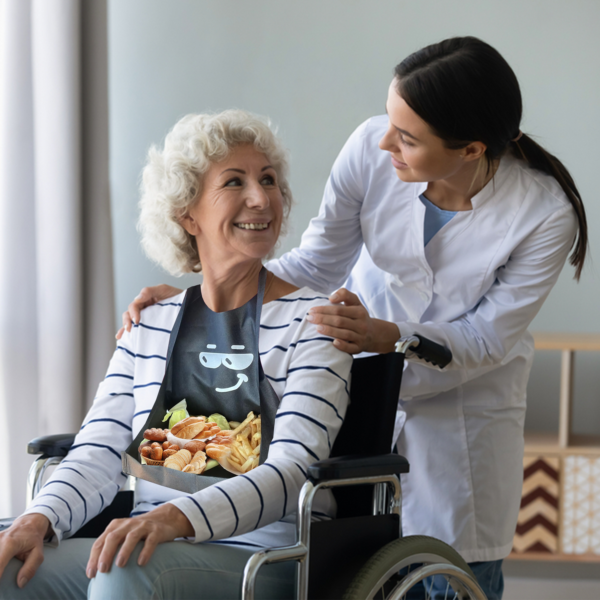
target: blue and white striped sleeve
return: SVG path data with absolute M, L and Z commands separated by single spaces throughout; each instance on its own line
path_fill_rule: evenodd
M 134 410 L 133 385 L 135 362 L 135 329 L 131 334 L 126 333 L 120 341 L 110 362 L 106 377 L 100 384 L 97 395 L 67 456 L 60 464 L 28 508 L 25 513 L 42 513 L 49 519 L 55 533 L 55 543 L 74 533 L 111 503 L 126 478 L 121 472 L 121 450 L 125 450 L 132 440 L 132 421 Z
M 351 356 L 336 349 L 328 338 L 320 336 L 313 325 L 303 320 L 297 331 L 296 341 L 278 346 L 270 363 L 284 366 L 275 378 L 269 371 L 264 360 L 265 372 L 280 390 L 283 379 L 284 386 L 280 405 L 276 415 L 274 434 L 267 461 L 247 474 L 226 480 L 190 496 L 172 501 L 188 518 L 195 528 L 195 542 L 217 540 L 249 532 L 279 520 L 296 511 L 299 492 L 306 479 L 307 469 L 311 463 L 327 458 L 341 426 L 349 400 L 348 381 L 352 360 Z M 298 339 L 311 341 L 299 344 Z

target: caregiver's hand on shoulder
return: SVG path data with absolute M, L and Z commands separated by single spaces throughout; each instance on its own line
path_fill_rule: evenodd
M 116 335 L 116 339 L 119 340 L 125 331 L 131 331 L 132 323 L 139 324 L 141 310 L 156 303 L 179 294 L 184 290 L 164 284 L 156 286 L 143 288 L 140 293 L 129 305 L 127 310 L 122 315 L 122 323 L 123 325 Z
M 384 353 L 393 351 L 396 343 L 400 337 L 400 332 L 396 324 L 382 320 L 371 318 L 357 296 L 345 288 L 341 288 L 331 295 L 329 299 L 332 305 L 314 307 L 309 310 L 308 320 L 317 325 L 317 330 L 323 334 L 334 338 L 334 345 L 341 350 L 351 354 L 363 352 Z
M 88 578 L 93 578 L 98 571 L 104 573 L 109 571 L 115 555 L 119 549 L 115 564 L 119 567 L 125 566 L 131 554 L 138 542 L 146 540 L 138 558 L 138 565 L 143 566 L 149 561 L 157 545 L 161 543 L 172 541 L 180 537 L 195 537 L 195 532 L 190 522 L 184 514 L 175 506 L 167 503 L 143 515 L 131 518 L 121 519 L 114 519 L 99 538 L 95 542 L 92 547 L 86 571 Z
M 44 559 L 43 554 L 43 543 L 45 538 L 51 531 L 50 522 L 46 516 L 37 513 L 20 516 L 8 529 L 0 532 L 0 578 L 11 558 L 16 558 L 24 563 L 17 575 L 17 586 L 22 589 L 34 575 Z

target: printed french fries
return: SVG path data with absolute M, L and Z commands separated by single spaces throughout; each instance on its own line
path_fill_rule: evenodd
M 232 447 L 232 454 L 235 452 L 240 465 L 239 469 L 243 474 L 258 466 L 259 460 L 261 438 L 260 427 L 260 417 L 255 417 L 251 412 L 247 418 L 236 430 L 242 430 L 235 434 L 235 438 Z
M 261 435 L 261 422 L 260 417 L 255 417 L 254 413 L 250 412 L 245 420 L 234 429 L 229 431 L 223 431 L 218 439 L 219 441 L 226 437 L 230 438 L 229 451 L 225 454 L 219 452 L 219 444 L 214 444 L 212 449 L 210 442 L 207 446 L 206 450 L 208 455 L 217 459 L 227 469 L 227 465 L 224 462 L 228 463 L 233 470 L 240 473 L 245 473 L 258 466 L 259 462 Z

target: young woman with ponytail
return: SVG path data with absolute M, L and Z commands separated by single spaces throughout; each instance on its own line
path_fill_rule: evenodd
M 568 256 L 579 280 L 587 251 L 586 219 L 581 197 L 565 165 L 521 131 L 522 101 L 515 73 L 495 49 L 474 37 L 451 38 L 417 51 L 398 65 L 387 94 L 386 114 L 366 120 L 350 137 L 332 168 L 319 214 L 304 233 L 300 247 L 267 265 L 276 275 L 296 285 L 331 292 L 331 305 L 312 309 L 309 317 L 337 347 L 350 353 L 392 351 L 400 335 L 422 334 L 452 349 L 453 362 L 442 371 L 413 357 L 405 370 L 396 421 L 399 451 L 411 462 L 411 473 L 403 478 L 403 534 L 424 534 L 440 538 L 454 547 L 467 559 L 490 600 L 502 598 L 502 559 L 510 553 L 520 503 L 526 388 L 533 357 L 533 340 L 527 329 L 554 285 Z M 144 289 L 123 317 L 125 328 L 139 318 L 139 309 L 179 291 L 165 286 Z

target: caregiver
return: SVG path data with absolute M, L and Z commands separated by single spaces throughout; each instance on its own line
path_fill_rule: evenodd
M 571 262 L 580 278 L 587 247 L 586 218 L 580 195 L 565 166 L 520 130 L 522 103 L 518 82 L 512 69 L 495 49 L 474 37 L 448 39 L 415 52 L 398 65 L 389 89 L 385 115 L 366 120 L 350 137 L 333 166 L 318 216 L 312 220 L 298 248 L 269 263 L 269 269 L 288 282 L 329 292 L 346 285 L 329 298 L 334 305 L 312 308 L 310 318 L 323 334 L 336 338 L 334 345 L 350 353 L 392 351 L 399 335 L 422 334 L 452 349 L 453 362 L 442 371 L 413 357 L 405 371 L 397 418 L 398 451 L 409 459 L 412 473 L 403 477 L 403 533 L 436 536 L 456 548 L 471 565 L 489 598 L 501 598 L 503 586 L 501 560 L 510 553 L 520 503 L 526 388 L 534 351 L 533 340 L 527 329 L 554 285 L 572 247 Z M 140 308 L 175 293 L 171 287 L 146 288 L 128 310 L 137 322 Z M 129 314 L 124 313 L 124 326 L 131 326 Z

